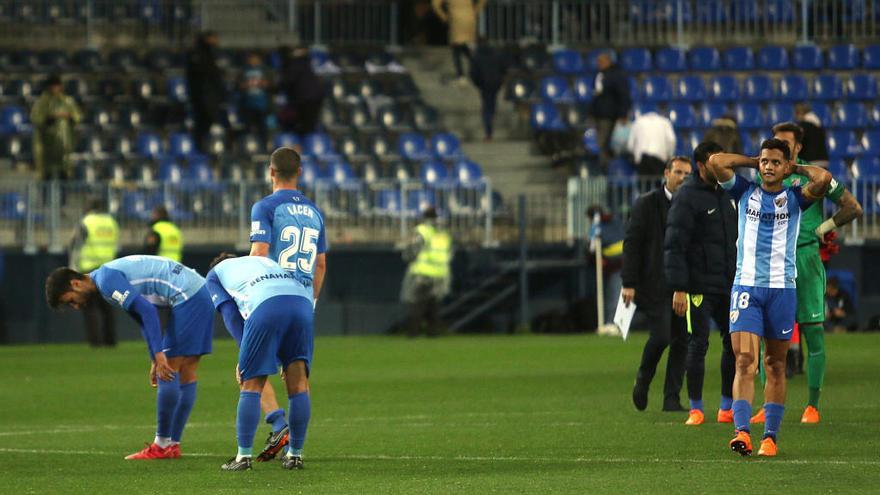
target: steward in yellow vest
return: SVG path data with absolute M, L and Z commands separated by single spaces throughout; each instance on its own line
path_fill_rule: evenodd
M 144 250 L 145 254 L 157 255 L 171 259 L 177 262 L 181 262 L 182 258 L 183 244 L 183 237 L 180 230 L 170 219 L 167 209 L 163 206 L 158 206 L 152 211 L 151 218 L 150 231 L 146 237 Z
M 452 239 L 448 232 L 436 226 L 437 213 L 432 207 L 423 212 L 423 220 L 416 228 L 416 235 L 404 252 L 404 258 L 411 260 L 402 285 L 401 300 L 410 305 L 410 315 L 407 327 L 410 335 L 419 335 L 424 327 L 429 335 L 440 334 L 442 324 L 439 320 L 439 303 L 450 292 L 451 278 L 450 264 L 453 256 Z

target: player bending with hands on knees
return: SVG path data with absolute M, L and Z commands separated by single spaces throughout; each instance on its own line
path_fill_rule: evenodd
M 205 285 L 205 279 L 192 269 L 164 257 L 138 255 L 120 258 L 105 264 L 86 275 L 65 267 L 58 268 L 49 275 L 46 282 L 46 299 L 50 307 L 68 306 L 78 310 L 87 305 L 94 298 L 102 297 L 112 304 L 117 304 L 139 322 L 148 347 L 151 360 L 149 375 L 151 385 L 157 388 L 157 427 L 155 439 L 142 450 L 126 457 L 127 460 L 142 460 L 180 458 L 181 454 L 180 443 L 183 431 L 196 399 L 197 370 L 201 356 L 212 352 L 213 306 Z M 171 311 L 163 337 L 157 307 L 170 307 Z
M 737 270 L 730 301 L 730 330 L 736 365 L 733 393 L 735 436 L 729 443 L 730 448 L 744 456 L 751 455 L 752 447 L 749 428 L 760 344 L 763 337 L 766 351 L 764 361 L 767 377 L 765 392 L 765 429 L 758 455 L 775 456 L 777 452 L 776 440 L 783 414 L 786 391 L 785 362 L 797 310 L 796 279 L 796 247 L 802 211 L 825 196 L 832 179 L 831 175 L 821 168 L 794 164 L 788 143 L 772 137 L 764 141 L 758 159 L 735 154 L 717 153 L 707 162 L 720 184 L 738 204 Z M 758 168 L 761 179 L 760 186 L 733 172 L 739 167 Z M 806 177 L 808 182 L 801 186 L 785 187 L 783 182 L 792 172 Z
M 301 469 L 303 465 L 302 452 L 310 415 L 310 402 L 308 376 L 313 353 L 313 324 L 314 292 L 273 260 L 263 257 L 250 256 L 238 258 L 224 253 L 215 259 L 207 276 L 207 286 L 214 305 L 222 315 L 227 329 L 240 346 L 237 369 L 240 391 L 237 413 L 237 426 L 238 454 L 220 467 L 226 471 L 243 471 L 250 470 L 254 439 L 260 419 L 261 398 L 268 376 L 277 373 L 280 361 L 285 377 L 289 402 L 290 445 L 282 463 L 284 469 Z

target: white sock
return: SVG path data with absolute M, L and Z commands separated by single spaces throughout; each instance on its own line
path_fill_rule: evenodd
M 156 444 L 163 449 L 168 447 L 174 442 L 172 442 L 170 437 L 162 437 L 156 436 L 154 439 L 154 443 Z
M 236 462 L 240 462 L 241 461 L 245 458 L 249 458 L 248 459 L 252 458 L 252 455 L 236 455 Z

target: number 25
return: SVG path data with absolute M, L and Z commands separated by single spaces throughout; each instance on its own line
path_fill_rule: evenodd
M 298 269 L 305 273 L 311 273 L 317 253 L 317 246 L 316 242 L 319 235 L 319 231 L 308 227 L 304 227 L 301 232 L 299 228 L 295 226 L 288 226 L 283 229 L 280 235 L 280 240 L 292 243 L 279 254 L 279 265 L 286 270 L 291 270 Z M 291 262 L 290 258 L 299 252 L 308 256 L 300 258 L 295 262 Z

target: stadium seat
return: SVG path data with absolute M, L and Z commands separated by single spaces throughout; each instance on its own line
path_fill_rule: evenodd
M 851 44 L 831 46 L 828 50 L 828 61 L 827 68 L 834 70 L 852 70 L 858 67 L 860 62 L 859 57 L 859 50 Z
M 0 109 L 0 135 L 7 135 L 22 132 L 29 130 L 27 113 L 21 107 L 14 105 L 9 105 Z
M 832 124 L 832 114 L 830 109 L 828 105 L 824 103 L 818 102 L 811 102 L 810 105 L 812 111 L 819 119 L 823 126 L 828 127 Z
M 355 92 L 363 98 L 366 99 L 374 98 L 383 94 L 382 89 L 378 82 L 370 79 L 363 79 L 355 86 Z
M 865 132 L 862 137 L 861 142 L 862 149 L 865 156 L 871 156 L 875 157 L 880 156 L 880 129 L 872 129 Z
M 118 157 L 124 159 L 128 158 L 133 154 L 134 148 L 131 138 L 128 133 L 117 133 L 109 137 L 109 149 Z
M 421 161 L 427 159 L 429 156 L 425 138 L 421 134 L 412 132 L 400 134 L 398 141 L 398 152 L 402 158 L 412 161 Z
M 721 69 L 721 58 L 717 49 L 713 47 L 694 47 L 688 53 L 688 64 L 691 71 L 703 72 L 710 71 L 717 71 Z
M 627 72 L 647 72 L 653 70 L 652 57 L 650 51 L 645 48 L 629 48 L 622 51 L 620 57 L 620 64 L 622 69 Z
M 850 171 L 844 159 L 840 158 L 834 158 L 829 161 L 827 170 L 831 173 L 833 177 L 840 182 L 847 183 L 850 181 L 851 177 Z
M 757 0 L 731 0 L 730 5 L 730 19 L 736 23 L 750 23 L 755 22 L 759 14 L 759 8 Z
M 469 160 L 463 160 L 456 163 L 454 169 L 454 176 L 461 185 L 471 185 L 483 179 L 483 175 L 482 170 L 478 164 Z
M 641 95 L 643 100 L 647 101 L 664 102 L 669 101 L 672 96 L 672 91 L 668 80 L 665 76 L 659 75 L 653 75 L 646 78 L 643 83 Z
M 64 84 L 64 92 L 76 100 L 81 103 L 91 95 L 90 87 L 86 79 L 78 77 L 69 77 Z
M 186 103 L 188 99 L 187 87 L 185 79 L 181 77 L 171 77 L 166 80 L 167 90 L 167 94 L 171 101 L 178 103 Z
M 824 58 L 821 50 L 818 46 L 811 45 L 805 46 L 796 46 L 792 52 L 792 67 L 797 70 L 821 70 L 824 66 Z
M 2 94 L 3 100 L 7 100 L 16 103 L 20 103 L 23 101 L 29 101 L 36 96 L 36 87 L 30 80 L 15 78 L 3 82 Z
M 25 218 L 27 210 L 27 203 L 25 197 L 20 193 L 15 191 L 0 193 L 0 220 L 20 220 Z
M 593 49 L 591 50 L 587 50 L 582 56 L 584 64 L 584 70 L 588 72 L 598 72 L 598 56 L 603 53 L 609 53 L 609 50 L 601 49 Z
M 146 53 L 144 57 L 144 63 L 143 65 L 157 72 L 163 73 L 171 68 L 179 65 L 174 54 L 165 49 L 155 49 Z
M 740 46 L 725 49 L 722 54 L 723 67 L 727 70 L 738 71 L 749 71 L 754 69 L 755 65 L 753 52 L 751 48 Z
M 862 59 L 862 67 L 867 70 L 880 70 L 880 43 L 875 45 L 871 45 L 864 47 Z
M 98 81 L 96 95 L 107 102 L 115 101 L 126 94 L 122 80 L 115 78 L 104 78 Z
M 198 153 L 197 152 L 194 141 L 190 135 L 182 132 L 178 132 L 170 135 L 168 139 L 169 144 L 168 148 L 168 152 L 170 156 L 176 159 L 187 159 Z
M 853 162 L 852 171 L 853 176 L 859 179 L 880 179 L 880 157 L 861 157 Z M 876 199 L 873 199 L 874 206 L 873 210 L 877 212 L 878 206 Z M 863 207 L 865 207 L 864 200 L 856 195 Z M 868 189 L 874 189 L 867 187 L 862 187 L 861 190 Z
M 676 148 L 676 155 L 693 156 L 693 150 L 700 144 L 701 140 L 700 136 L 697 132 L 691 131 L 692 132 L 682 133 L 677 135 Z
M 705 83 L 702 77 L 693 75 L 688 75 L 680 77 L 675 87 L 675 97 L 680 100 L 694 102 L 706 100 L 706 88 Z
M 532 45 L 525 48 L 521 53 L 520 61 L 522 66 L 529 72 L 536 72 L 541 71 L 547 68 L 549 64 L 549 58 L 544 47 L 539 45 Z
M 378 109 L 377 114 L 377 120 L 385 129 L 393 131 L 401 132 L 409 130 L 409 126 L 406 121 L 404 116 L 400 109 L 395 104 L 389 104 Z
M 737 104 L 735 107 L 735 116 L 739 127 L 745 129 L 762 129 L 766 127 L 766 122 L 762 114 L 760 106 L 757 103 L 751 102 Z
M 454 160 L 462 158 L 463 155 L 458 138 L 453 133 L 438 133 L 431 137 L 430 149 L 433 155 L 437 158 L 443 160 Z
M 771 45 L 762 47 L 758 52 L 757 57 L 757 68 L 762 70 L 783 71 L 789 68 L 788 54 L 785 48 L 780 46 Z
M 184 178 L 183 169 L 175 160 L 165 160 L 160 164 L 158 178 L 160 181 L 172 183 L 180 183 Z
M 716 101 L 735 101 L 739 99 L 739 87 L 737 81 L 733 76 L 727 75 L 722 75 L 711 78 L 708 89 L 710 98 Z
M 830 158 L 840 157 L 847 158 L 851 158 L 857 156 L 861 151 L 860 145 L 852 131 L 841 129 L 832 130 L 827 133 L 827 147 Z
M 146 158 L 155 159 L 161 158 L 163 154 L 162 142 L 157 134 L 150 132 L 143 132 L 138 135 L 136 147 L 138 154 Z
M 861 100 L 876 100 L 878 96 L 877 85 L 877 80 L 873 75 L 861 73 L 859 74 L 853 74 L 847 81 L 845 87 L 846 96 L 850 99 Z
M 378 125 L 364 102 L 357 102 L 348 108 L 348 119 L 357 130 L 374 130 L 378 128 Z
M 745 79 L 742 93 L 747 100 L 756 101 L 767 101 L 773 99 L 774 93 L 773 82 L 768 76 L 759 74 L 749 76 Z
M 143 78 L 137 78 L 131 82 L 131 94 L 136 98 L 144 100 L 149 100 L 157 95 L 156 83 L 151 79 Z
M 202 186 L 211 185 L 214 181 L 214 173 L 208 161 L 204 159 L 199 159 L 189 162 L 185 170 L 184 179 L 195 182 Z
M 33 153 L 33 145 L 31 133 L 22 133 L 20 134 L 12 134 L 4 137 L 0 137 L 0 157 L 10 158 L 13 163 L 28 162 L 32 159 Z
M 832 73 L 833 74 L 821 74 L 815 77 L 813 81 L 813 99 L 822 100 L 837 100 L 842 98 L 842 85 L 838 76 Z
M 780 79 L 777 93 L 777 97 L 784 100 L 794 102 L 800 102 L 808 99 L 808 86 L 805 78 L 798 74 L 786 74 Z
M 601 147 L 598 141 L 596 129 L 590 128 L 585 130 L 582 136 L 582 146 L 587 154 L 593 157 L 597 157 L 600 153 Z
M 533 129 L 541 131 L 553 131 L 564 130 L 566 127 L 554 104 L 544 102 L 532 105 L 531 109 L 530 124 Z
M 138 130 L 145 121 L 145 117 L 137 106 L 130 105 L 117 105 L 117 123 L 125 128 L 132 130 Z
M 588 110 L 585 106 L 571 105 L 564 108 L 564 115 L 563 119 L 569 127 L 579 130 L 582 128 L 586 128 L 590 120 Z
M 78 50 L 74 55 L 74 63 L 82 72 L 95 72 L 102 66 L 102 58 L 101 53 L 96 50 L 89 49 Z
M 138 66 L 136 54 L 132 50 L 120 49 L 110 53 L 108 60 L 111 67 L 117 71 L 128 72 Z
M 332 184 L 338 187 L 351 190 L 359 188 L 361 183 L 354 172 L 350 164 L 340 160 L 336 160 L 327 164 L 324 173 L 324 177 Z
M 696 2 L 695 9 L 695 17 L 698 23 L 708 25 L 714 25 L 726 21 L 728 14 L 726 5 L 722 4 L 721 0 L 705 0 L 700 2 Z
M 633 107 L 633 111 L 635 116 L 637 117 L 644 114 L 652 112 L 658 112 L 659 108 L 656 102 L 637 102 Z
M 637 179 L 638 175 L 634 166 L 627 160 L 623 158 L 615 158 L 609 162 L 607 175 L 609 180 L 616 184 L 627 183 L 631 182 Z
M 668 115 L 675 129 L 688 129 L 697 127 L 699 119 L 690 103 L 677 102 L 670 104 Z
M 585 65 L 580 53 L 575 50 L 569 49 L 556 50 L 552 55 L 553 67 L 556 72 L 562 74 L 567 75 L 582 74 L 585 70 Z
M 743 148 L 743 153 L 748 156 L 753 156 L 757 155 L 760 145 L 759 141 L 751 132 L 747 131 L 741 131 L 740 134 L 741 143 Z
M 792 0 L 766 0 L 764 7 L 764 17 L 772 24 L 784 24 L 791 23 L 794 18 L 794 6 Z
M 423 162 L 419 170 L 419 176 L 422 181 L 429 186 L 434 187 L 441 187 L 448 184 L 447 180 L 449 175 L 449 173 L 444 163 L 435 161 Z
M 66 71 L 69 65 L 69 60 L 67 55 L 65 52 L 58 50 L 48 50 L 38 54 L 38 70 L 42 72 L 59 72 Z
M 437 130 L 440 126 L 440 118 L 437 111 L 432 107 L 426 104 L 421 103 L 417 103 L 412 105 L 411 109 L 413 117 L 413 121 L 415 128 L 421 132 L 431 132 Z
M 24 50 L 19 50 L 13 53 L 12 60 L 11 59 L 13 71 L 26 72 L 30 72 L 35 71 L 39 63 L 38 55 L 31 50 L 23 49 Z
M 505 96 L 506 100 L 519 101 L 525 100 L 533 96 L 534 91 L 534 84 L 530 79 L 524 78 L 514 78 L 507 84 L 507 91 Z
M 704 103 L 700 110 L 700 120 L 703 127 L 711 127 L 712 121 L 728 114 L 729 112 L 725 104 L 717 102 Z
M 316 132 L 305 135 L 302 140 L 302 151 L 303 155 L 310 156 L 322 161 L 329 161 L 338 160 L 339 156 L 334 149 L 330 136 L 321 132 Z
M 794 121 L 794 106 L 790 103 L 771 103 L 767 109 L 767 117 L 770 125 L 774 125 L 778 123 L 785 122 Z
M 556 102 L 569 102 L 573 100 L 572 94 L 567 82 L 563 77 L 557 76 L 550 76 L 542 79 L 540 83 L 540 96 L 547 101 Z
M 577 76 L 573 82 L 573 92 L 574 100 L 579 103 L 587 103 L 591 101 L 593 93 L 594 83 L 594 76 Z
M 660 71 L 669 72 L 681 72 L 687 70 L 686 54 L 683 49 L 665 47 L 658 50 L 655 55 L 655 68 Z
M 866 127 L 868 123 L 868 115 L 863 105 L 859 102 L 846 102 L 837 106 L 834 117 L 833 126 L 838 128 L 855 129 Z

